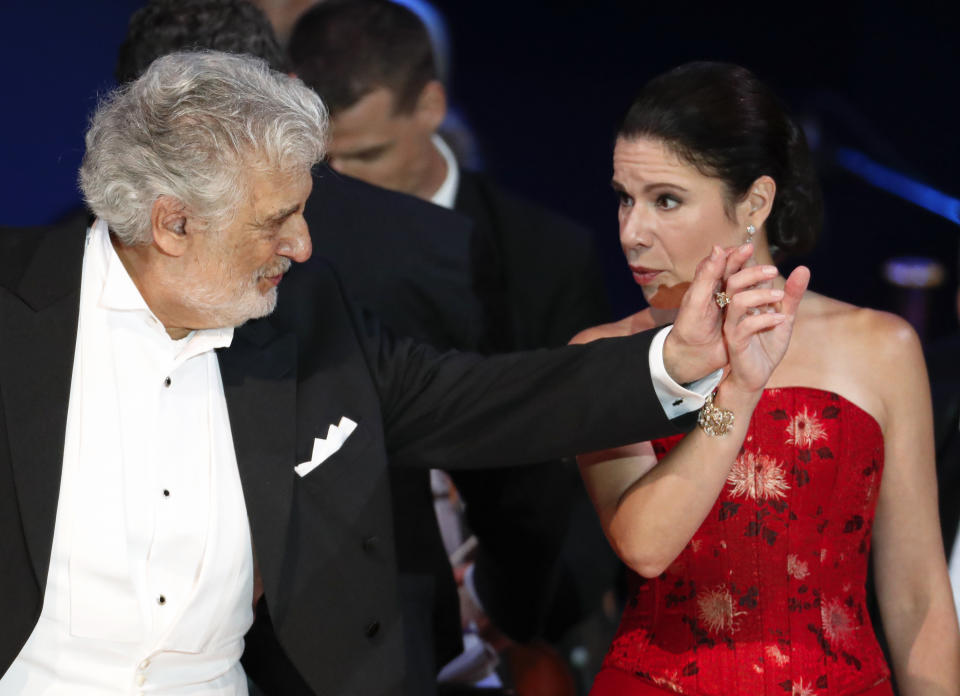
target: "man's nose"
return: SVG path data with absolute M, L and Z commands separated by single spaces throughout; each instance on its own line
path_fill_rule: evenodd
M 281 241 L 277 251 L 278 254 L 289 258 L 293 261 L 302 263 L 309 259 L 312 254 L 312 242 L 306 222 L 301 218 L 298 225 L 296 225 L 289 235 L 285 236 Z

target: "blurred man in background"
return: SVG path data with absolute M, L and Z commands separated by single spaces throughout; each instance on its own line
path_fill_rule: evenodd
M 335 170 L 396 191 L 401 191 L 463 214 L 473 222 L 478 233 L 475 275 L 486 314 L 487 351 L 521 350 L 561 345 L 590 322 L 607 321 L 609 311 L 590 232 L 556 214 L 505 192 L 488 176 L 466 170 L 438 132 L 447 115 L 447 93 L 439 77 L 429 33 L 419 17 L 404 5 L 384 0 L 332 0 L 314 5 L 296 23 L 288 47 L 293 71 L 320 94 L 332 112 L 332 132 L 328 162 Z M 488 499 L 495 493 L 490 472 L 458 474 L 453 482 L 467 500 L 467 526 L 481 533 L 480 559 L 492 553 L 498 557 L 499 574 L 457 573 L 467 579 L 463 600 L 464 613 L 483 625 L 487 618 L 511 639 L 526 641 L 542 633 L 545 608 L 551 602 L 546 570 L 555 563 L 565 527 L 544 528 L 526 536 L 517 536 L 503 515 L 481 509 L 470 501 Z M 573 531 L 581 537 L 573 546 L 598 548 L 595 566 L 616 567 L 574 476 L 571 472 L 571 502 L 580 501 L 586 525 Z M 531 475 L 526 490 L 511 486 L 511 498 L 535 506 L 539 476 Z M 432 474 L 441 518 L 448 494 L 443 476 Z M 457 523 L 445 525 L 449 551 L 461 540 Z M 590 603 L 567 597 L 563 604 L 577 606 L 561 624 L 580 618 L 578 605 Z

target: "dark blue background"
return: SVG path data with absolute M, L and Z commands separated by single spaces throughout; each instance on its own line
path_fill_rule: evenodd
M 954 164 L 960 145 L 957 71 L 960 65 L 956 22 L 923 3 L 841 2 L 825 5 L 613 1 L 524 2 L 451 0 L 436 3 L 448 20 L 454 45 L 452 96 L 478 134 L 487 165 L 506 186 L 560 210 L 592 227 L 602 250 L 618 313 L 632 311 L 642 302 L 622 262 L 618 248 L 614 198 L 609 189 L 612 132 L 632 96 L 648 78 L 676 64 L 693 59 L 731 60 L 748 66 L 774 87 L 806 122 L 816 125 L 826 144 L 850 146 L 955 196 L 960 195 Z M 0 132 L 0 223 L 22 225 L 50 222 L 80 203 L 75 178 L 83 148 L 82 132 L 98 97 L 112 87 L 113 63 L 130 14 L 141 2 L 117 0 L 112 2 L 7 2 L 0 11 L 5 35 L 0 45 L 5 80 Z M 832 165 L 828 146 L 819 156 L 829 215 L 820 248 L 806 260 L 814 270 L 814 288 L 859 304 L 895 310 L 898 297 L 880 278 L 879 267 L 891 255 L 920 254 L 942 259 L 951 277 L 935 296 L 931 338 L 954 330 L 953 292 L 956 282 L 957 226 L 867 185 Z

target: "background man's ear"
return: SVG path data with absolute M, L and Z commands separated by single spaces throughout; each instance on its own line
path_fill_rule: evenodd
M 418 98 L 415 110 L 415 116 L 422 124 L 432 132 L 437 129 L 446 117 L 447 109 L 447 99 L 445 89 L 442 83 L 437 80 L 431 80 L 425 85 Z
M 182 202 L 170 196 L 160 196 L 155 200 L 151 213 L 151 232 L 154 243 L 163 253 L 173 256 L 180 256 L 186 252 L 189 243 L 188 220 L 186 209 Z

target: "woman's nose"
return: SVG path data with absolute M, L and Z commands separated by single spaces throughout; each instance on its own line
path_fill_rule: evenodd
M 650 228 L 650 222 L 639 207 L 633 207 L 625 214 L 621 216 L 620 223 L 620 237 L 621 243 L 624 248 L 636 247 L 637 246 L 648 247 L 652 244 L 652 236 Z

